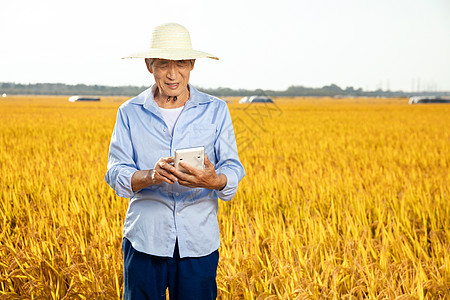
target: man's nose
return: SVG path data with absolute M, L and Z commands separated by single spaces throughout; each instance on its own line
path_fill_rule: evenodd
M 175 79 L 176 77 L 177 70 L 175 65 L 174 63 L 170 63 L 169 66 L 167 76 L 170 79 Z

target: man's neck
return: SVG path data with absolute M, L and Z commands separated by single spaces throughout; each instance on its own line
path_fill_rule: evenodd
M 189 90 L 188 88 L 179 95 L 175 96 L 171 96 L 163 94 L 160 93 L 158 88 L 157 87 L 154 96 L 155 101 L 158 105 L 160 107 L 170 109 L 176 108 L 184 106 L 187 101 L 189 100 L 190 94 Z

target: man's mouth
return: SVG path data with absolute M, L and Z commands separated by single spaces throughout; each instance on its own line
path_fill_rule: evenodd
M 180 83 L 166 83 L 166 86 L 170 89 L 174 90 L 178 88 L 179 84 Z

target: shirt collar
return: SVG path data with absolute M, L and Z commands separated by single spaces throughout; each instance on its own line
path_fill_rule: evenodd
M 159 114 L 155 112 L 160 110 L 154 98 L 154 92 L 156 88 L 156 84 L 153 84 L 151 87 L 144 91 L 140 94 L 132 101 L 134 104 L 138 104 L 143 105 L 144 108 L 154 113 Z M 189 85 L 190 93 L 190 99 L 186 102 L 185 106 L 186 108 L 190 107 L 194 107 L 198 105 L 208 103 L 212 101 L 212 97 L 206 94 L 200 92 L 190 84 Z
M 186 106 L 189 102 L 191 106 L 195 106 L 201 104 L 212 102 L 212 100 L 210 96 L 206 94 L 200 92 L 190 84 L 187 85 L 189 85 L 190 93 L 190 97 L 186 104 Z

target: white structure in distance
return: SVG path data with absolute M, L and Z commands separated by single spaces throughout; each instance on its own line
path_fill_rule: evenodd
M 241 98 L 239 101 L 240 104 L 249 103 L 273 103 L 274 101 L 270 97 L 264 96 L 248 96 Z
M 68 100 L 69 102 L 86 101 L 100 101 L 100 99 L 99 97 L 95 97 L 79 96 L 70 96 Z

